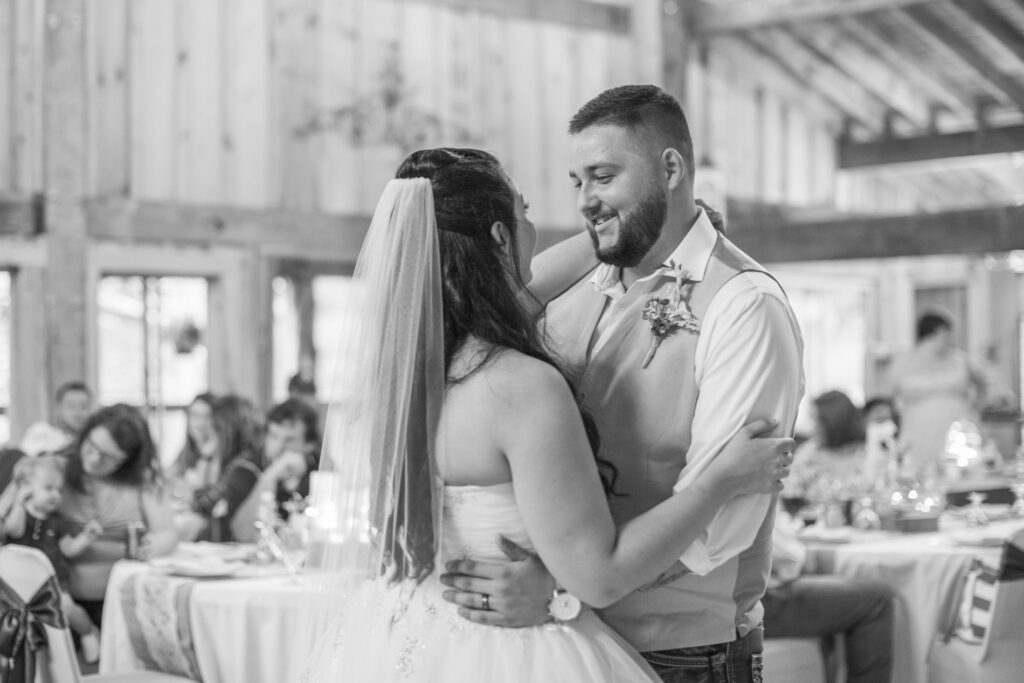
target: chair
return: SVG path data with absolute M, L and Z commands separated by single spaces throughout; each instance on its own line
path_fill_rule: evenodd
M 764 659 L 763 680 L 767 683 L 825 683 L 827 679 L 825 661 L 822 653 L 820 638 L 766 638 L 764 642 L 763 655 Z
M 1008 556 L 1024 547 L 1024 530 L 1021 530 L 1004 548 L 1001 572 L 1004 578 L 996 581 L 990 604 L 981 603 L 986 609 L 984 629 L 979 642 L 970 642 L 952 632 L 952 624 L 946 624 L 945 633 L 933 642 L 928 659 L 929 681 L 933 683 L 1002 683 L 1006 681 L 1019 680 L 1024 669 L 1024 621 L 1020 616 L 1024 611 L 1024 577 L 1005 578 Z
M 129 673 L 82 676 L 79 670 L 77 659 L 69 630 L 51 627 L 47 625 L 45 629 L 47 641 L 41 668 L 45 671 L 36 670 L 36 682 L 63 683 L 193 683 L 189 679 L 156 672 L 133 672 Z M 36 549 L 15 545 L 0 546 L 0 578 L 24 601 L 28 602 L 36 593 L 54 574 L 53 567 L 45 555 Z

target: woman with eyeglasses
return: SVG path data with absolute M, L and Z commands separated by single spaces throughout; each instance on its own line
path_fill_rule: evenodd
M 146 559 L 170 553 L 178 543 L 171 510 L 166 498 L 156 450 L 145 419 L 137 409 L 120 404 L 98 410 L 87 420 L 75 442 L 63 454 L 68 459 L 61 510 L 69 525 L 69 533 L 76 534 L 95 521 L 103 530 L 86 551 L 72 560 L 69 577 L 70 594 L 87 610 L 95 624 L 100 624 L 104 594 L 113 564 L 128 555 L 129 528 L 138 536 L 132 554 L 136 559 Z

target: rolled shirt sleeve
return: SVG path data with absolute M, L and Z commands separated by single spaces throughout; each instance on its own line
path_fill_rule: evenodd
M 674 487 L 677 493 L 685 491 L 743 425 L 757 418 L 773 418 L 779 421 L 773 435 L 791 435 L 804 386 L 802 363 L 802 343 L 799 326 L 784 294 L 776 282 L 764 273 L 748 272 L 735 276 L 719 290 L 706 312 L 695 356 L 695 377 L 699 390 L 693 421 L 691 445 L 687 455 L 687 463 Z M 708 573 L 751 545 L 774 498 L 768 494 L 738 496 L 725 504 L 699 538 L 680 556 L 680 562 L 698 576 Z

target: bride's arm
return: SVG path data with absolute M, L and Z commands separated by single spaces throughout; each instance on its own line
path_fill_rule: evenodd
M 531 263 L 533 277 L 528 287 L 530 291 L 542 304 L 546 304 L 566 290 L 598 264 L 589 235 L 585 231 L 552 246 L 536 256 Z
M 610 604 L 638 587 L 650 582 L 675 563 L 679 556 L 704 530 L 724 503 L 739 494 L 763 489 L 766 481 L 773 481 L 776 460 L 765 456 L 745 471 L 734 467 L 736 459 L 723 458 L 683 495 L 675 495 L 619 528 L 614 525 L 573 398 L 562 377 L 552 368 L 532 360 L 516 370 L 514 378 L 495 386 L 497 395 L 505 401 L 498 437 L 510 466 L 517 503 L 529 535 L 542 561 L 560 585 L 596 608 Z M 752 452 L 784 451 L 792 448 L 790 439 L 763 439 Z

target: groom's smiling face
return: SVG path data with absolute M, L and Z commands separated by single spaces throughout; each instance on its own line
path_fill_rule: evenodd
M 657 171 L 657 154 L 653 152 L 644 136 L 617 125 L 593 125 L 570 137 L 570 177 L 577 192 L 577 207 L 585 219 L 599 259 L 612 265 L 623 267 L 635 267 L 658 240 L 667 215 L 666 188 Z

